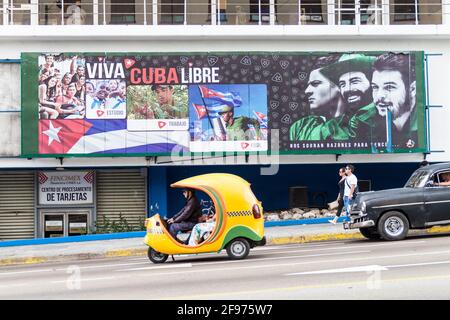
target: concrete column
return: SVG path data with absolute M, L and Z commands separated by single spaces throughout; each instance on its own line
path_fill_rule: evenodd
M 216 25 L 217 23 L 217 16 L 218 12 L 217 8 L 217 0 L 211 0 L 211 13 L 210 11 L 211 19 L 211 23 L 212 25 Z M 219 15 L 220 17 L 220 12 Z
M 98 0 L 93 0 L 93 25 L 98 25 L 99 11 L 99 5 Z
M 381 0 L 382 10 L 382 25 L 389 25 L 390 23 L 390 11 L 389 0 Z
M 9 23 L 9 13 L 8 8 L 9 10 L 9 4 L 8 0 L 3 0 L 3 18 L 3 23 L 4 25 L 8 25 Z
M 153 21 L 153 25 L 157 25 L 158 23 L 158 1 L 156 0 L 152 0 L 152 9 Z
M 158 213 L 162 216 L 166 216 L 168 212 L 167 193 L 168 186 L 167 183 L 167 168 L 162 166 L 153 166 L 148 168 L 148 177 L 147 175 L 148 183 L 148 207 L 150 208 L 152 204 L 155 208 L 156 203 L 159 207 L 158 212 L 155 211 L 154 213 Z M 148 215 L 151 214 L 149 209 Z
M 450 24 L 450 0 L 442 0 L 442 24 L 446 25 Z
M 31 20 L 30 18 L 31 25 L 38 25 L 39 23 L 38 15 L 39 13 L 38 9 L 39 3 L 38 5 L 38 0 L 31 0 L 30 3 L 30 8 Z
M 328 18 L 328 25 L 335 25 L 335 0 L 328 0 L 328 4 L 327 2 L 328 8 L 328 14 L 327 12 Z
M 276 18 L 275 13 L 275 0 L 270 0 L 269 3 L 270 21 L 270 25 L 275 25 Z

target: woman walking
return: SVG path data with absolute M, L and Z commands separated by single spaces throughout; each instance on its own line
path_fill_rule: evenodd
M 343 167 L 339 169 L 339 175 L 341 178 L 339 182 L 338 181 L 339 192 L 338 196 L 336 200 L 338 202 L 338 206 L 336 215 L 334 219 L 333 220 L 329 220 L 330 223 L 335 224 L 336 224 L 341 214 L 342 210 L 344 206 L 344 197 L 345 183 L 346 177 L 345 168 Z

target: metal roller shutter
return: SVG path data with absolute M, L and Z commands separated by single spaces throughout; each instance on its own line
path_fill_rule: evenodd
M 127 223 L 135 228 L 142 224 L 146 216 L 146 180 L 139 170 L 131 171 L 97 171 L 97 224 L 102 225 L 105 218 L 111 222 L 120 220 L 120 214 L 122 214 L 122 218 L 126 219 Z
M 0 240 L 23 239 L 34 238 L 35 226 L 35 187 L 34 172 L 27 173 L 0 173 Z

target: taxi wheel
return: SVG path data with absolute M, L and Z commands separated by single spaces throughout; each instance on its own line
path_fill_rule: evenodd
M 159 252 L 150 247 L 149 246 L 148 253 L 148 258 L 154 263 L 163 263 L 168 259 L 168 255 Z
M 250 245 L 249 243 L 246 239 L 242 238 L 238 238 L 234 239 L 227 245 L 226 250 L 228 255 L 230 259 L 236 260 L 243 259 L 247 257 L 250 251 Z

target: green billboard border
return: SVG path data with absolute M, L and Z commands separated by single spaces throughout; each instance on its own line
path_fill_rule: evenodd
M 118 157 L 161 157 L 174 155 L 171 153 L 116 153 L 76 154 L 39 154 L 38 121 L 38 115 L 34 106 L 38 100 L 38 90 L 34 90 L 39 73 L 38 58 L 44 52 L 21 52 L 21 92 L 22 96 L 21 117 L 21 158 L 74 158 L 81 157 L 85 158 Z M 425 99 L 426 93 L 425 82 L 425 56 L 424 51 L 406 51 L 415 56 L 416 72 L 416 87 L 423 90 L 416 90 L 416 108 L 422 105 L 423 111 L 418 114 L 418 122 L 423 124 L 418 130 L 418 145 L 423 147 L 395 149 L 391 152 L 372 152 L 368 149 L 358 150 L 341 149 L 333 150 L 307 150 L 263 151 L 209 152 L 189 152 L 181 155 L 188 158 L 206 154 L 214 156 L 216 153 L 220 155 L 232 153 L 237 156 L 254 155 L 328 155 L 351 154 L 369 155 L 384 154 L 395 154 L 424 153 L 428 151 L 426 135 L 426 104 Z M 337 52 L 322 51 L 308 52 L 288 51 L 284 52 L 268 51 L 235 51 L 231 52 L 223 51 L 216 52 L 123 52 L 53 52 L 68 55 L 76 55 L 82 57 L 86 55 L 121 56 L 148 56 L 177 55 L 190 56 L 197 55 L 202 56 L 213 55 L 220 56 L 237 54 L 238 55 L 259 55 L 266 56 L 303 55 L 314 56 L 328 54 Z M 355 52 L 373 55 L 377 55 L 388 52 L 402 52 L 393 50 L 385 51 L 360 51 L 355 50 L 337 53 L 351 53 Z M 318 141 L 308 141 L 307 143 L 327 143 Z M 24 141 L 28 142 L 25 149 Z

